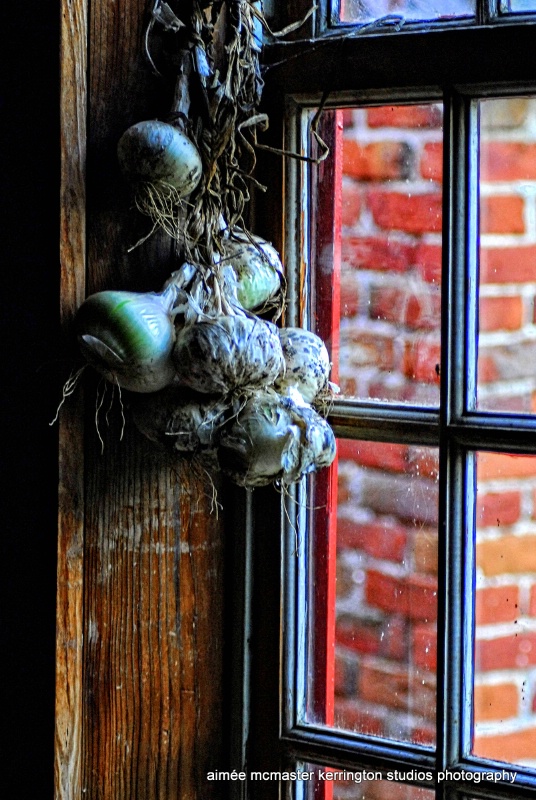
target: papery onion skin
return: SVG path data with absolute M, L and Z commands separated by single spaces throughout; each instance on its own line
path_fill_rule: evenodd
M 299 391 L 306 403 L 312 403 L 328 384 L 330 371 L 330 363 L 328 351 L 320 337 L 310 331 L 300 328 L 289 327 L 280 329 L 279 333 L 286 365 L 285 375 L 276 382 L 276 389 L 284 395 L 288 390 L 291 386 Z
M 122 291 L 107 290 L 89 296 L 80 307 L 75 318 L 75 327 L 81 349 L 88 362 L 107 379 L 130 391 L 143 393 L 158 391 L 172 382 L 174 375 L 171 353 L 175 340 L 175 329 L 161 295 L 150 293 L 145 294 Z
M 130 182 L 136 183 L 147 182 L 156 184 L 161 183 L 168 184 L 175 188 L 180 197 L 184 197 L 191 193 L 199 183 L 202 175 L 202 162 L 198 151 L 190 139 L 175 126 L 156 120 L 141 121 L 128 128 L 119 140 L 117 151 L 120 168 Z
M 193 454 L 216 446 L 222 425 L 229 410 L 229 405 L 220 399 L 197 394 L 173 383 L 162 391 L 149 395 L 139 395 L 134 398 L 131 406 L 133 419 L 137 428 L 150 440 L 161 443 L 174 452 Z
M 284 360 L 280 342 L 275 325 L 257 318 L 237 316 L 221 316 L 213 320 L 199 322 L 179 330 L 173 355 L 178 381 L 183 385 L 203 393 L 224 395 L 236 391 L 246 391 L 259 387 L 270 386 L 284 371 Z
M 244 309 L 253 310 L 261 307 L 277 294 L 281 286 L 281 277 L 283 269 L 278 253 L 272 245 L 260 237 L 252 236 L 250 240 L 242 231 L 223 241 L 225 263 L 230 265 L 236 273 L 237 279 L 237 298 Z
M 274 392 L 268 394 L 260 392 L 249 400 L 237 417 L 222 433 L 218 453 L 219 464 L 223 472 L 237 484 L 244 487 L 256 487 L 268 485 L 297 469 L 300 456 L 299 444 L 301 435 L 299 427 L 293 423 L 293 418 L 288 408 Z
M 301 439 L 300 444 L 300 458 L 295 470 L 286 475 L 287 482 L 292 483 L 298 480 L 306 474 L 331 465 L 336 457 L 336 440 L 330 425 L 324 418 L 308 405 L 296 405 L 292 401 L 287 400 L 293 411 L 293 417 L 296 422 L 300 420 Z

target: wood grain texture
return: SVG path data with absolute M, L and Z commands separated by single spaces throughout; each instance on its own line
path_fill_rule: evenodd
M 223 546 L 218 519 L 210 514 L 210 501 L 204 487 L 146 444 L 133 432 L 121 443 L 111 427 L 103 456 L 96 455 L 98 468 L 89 471 L 94 458 L 89 458 L 87 494 L 85 581 L 85 639 L 84 796 L 91 798 L 203 798 L 212 796 L 205 780 L 208 769 L 216 769 L 221 752 L 222 576 Z
M 69 800 L 81 796 L 82 724 L 83 705 L 82 688 L 83 599 L 84 481 L 83 463 L 80 458 L 83 448 L 83 405 L 78 392 L 62 410 L 59 437 L 59 508 L 57 586 L 56 683 L 55 738 L 55 795 L 58 800 Z M 84 297 L 86 249 L 85 224 L 86 102 L 87 98 L 86 75 L 87 3 L 83 0 L 64 0 L 61 7 L 61 80 L 60 84 L 61 152 L 60 258 L 61 272 L 61 321 L 66 339 L 74 312 Z
M 197 479 L 191 468 L 172 462 L 139 434 L 128 421 L 123 439 L 117 394 L 108 415 L 109 393 L 99 419 L 104 451 L 95 428 L 96 379 L 85 380 L 86 412 L 71 397 L 62 424 L 62 474 L 59 555 L 56 777 L 56 798 L 75 800 L 191 800 L 221 797 L 222 784 L 206 782 L 207 771 L 221 768 L 224 746 L 222 727 L 223 686 L 224 566 L 223 523 L 213 512 L 210 486 Z M 136 120 L 166 115 L 174 86 L 151 75 L 142 55 L 142 32 L 146 0 L 94 0 L 89 8 L 75 0 L 65 0 L 63 46 L 63 154 L 62 227 L 63 311 L 66 337 L 73 311 L 81 303 L 84 286 L 85 229 L 87 233 L 87 293 L 107 288 L 156 290 L 176 266 L 172 242 L 158 233 L 129 253 L 129 247 L 150 231 L 150 222 L 133 210 L 132 198 L 116 166 L 116 144 L 122 132 Z M 86 76 L 86 51 L 88 56 L 87 182 L 84 196 Z

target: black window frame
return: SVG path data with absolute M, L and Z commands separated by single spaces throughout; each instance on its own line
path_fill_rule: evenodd
M 245 499 L 243 517 L 245 537 L 238 545 L 237 595 L 244 623 L 235 643 L 236 689 L 244 699 L 232 719 L 232 760 L 238 769 L 280 771 L 308 762 L 350 769 L 374 769 L 471 770 L 503 769 L 506 765 L 469 755 L 472 673 L 463 655 L 473 635 L 473 608 L 465 606 L 464 597 L 473 584 L 472 537 L 467 537 L 467 520 L 474 519 L 473 461 L 465 455 L 478 449 L 535 455 L 536 416 L 477 412 L 467 398 L 475 391 L 475 368 L 478 212 L 478 99 L 536 94 L 536 66 L 530 46 L 536 39 L 536 14 L 500 16 L 498 0 L 479 1 L 475 20 L 406 24 L 401 30 L 327 25 L 331 4 L 324 0 L 293 42 L 265 44 L 263 57 L 266 83 L 264 104 L 270 118 L 270 132 L 263 141 L 293 151 L 306 145 L 308 111 L 323 101 L 327 107 L 441 101 L 444 107 L 444 158 L 441 394 L 439 410 L 343 400 L 336 401 L 329 418 L 337 436 L 434 445 L 440 447 L 440 492 L 437 729 L 436 748 L 394 742 L 302 723 L 295 712 L 304 686 L 304 640 L 307 555 L 301 537 L 306 518 L 303 485 L 282 502 L 279 493 L 266 488 Z M 286 158 L 283 175 L 270 155 L 260 158 L 259 177 L 269 176 L 270 196 L 256 201 L 256 218 L 264 221 L 264 230 L 282 249 L 289 279 L 289 301 L 286 324 L 308 324 L 303 289 L 311 275 L 303 276 L 309 243 L 299 211 L 306 165 Z M 434 783 L 437 797 L 536 797 L 536 772 L 519 768 L 516 785 Z M 244 782 L 231 786 L 231 796 L 258 800 L 295 795 L 276 781 Z M 280 10 L 280 26 L 304 15 L 306 2 L 295 0 Z

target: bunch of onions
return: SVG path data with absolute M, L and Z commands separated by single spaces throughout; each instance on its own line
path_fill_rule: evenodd
M 79 308 L 75 320 L 75 328 L 82 353 L 90 364 L 109 381 L 133 392 L 150 393 L 158 391 L 174 381 L 175 372 L 171 356 L 176 337 L 171 312 L 180 290 L 176 283 L 170 282 L 162 293 L 142 293 L 108 290 L 90 295 Z

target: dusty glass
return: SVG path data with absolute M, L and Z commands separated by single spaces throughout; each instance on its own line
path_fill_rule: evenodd
M 338 142 L 335 157 L 342 160 L 340 181 L 341 205 L 339 352 L 334 359 L 342 396 L 366 400 L 435 406 L 439 405 L 441 278 L 442 185 L 442 107 L 436 103 L 349 109 L 342 111 L 342 141 Z M 313 217 L 323 211 L 313 205 Z
M 295 769 L 301 777 L 301 794 L 296 793 L 296 797 L 302 797 L 306 800 L 317 800 L 321 797 L 326 800 L 434 800 L 435 795 L 433 790 L 421 786 L 413 785 L 409 781 L 427 780 L 431 778 L 431 773 L 421 768 L 411 770 L 393 769 L 384 774 L 369 768 L 360 768 L 346 769 L 307 763 Z M 308 777 L 303 780 L 304 774 Z
M 309 636 L 308 719 L 338 728 L 401 741 L 433 745 L 435 741 L 435 715 L 437 620 L 437 580 L 438 452 L 435 448 L 376 442 L 339 440 L 337 512 L 327 516 L 324 509 L 319 511 L 320 519 L 327 520 L 328 529 L 314 524 L 310 543 L 311 571 L 309 586 Z M 331 553 L 326 553 L 325 542 L 331 545 Z
M 536 766 L 536 456 L 517 456 L 492 452 L 479 452 L 476 457 L 476 514 L 475 662 L 473 710 L 474 722 L 472 751 L 474 755 L 517 765 Z
M 536 406 L 536 98 L 514 97 L 480 101 L 479 271 L 477 408 L 483 410 L 523 413 L 533 413 Z
M 352 23 L 369 23 L 389 15 L 398 15 L 405 21 L 449 20 L 454 18 L 474 15 L 475 0 L 341 0 L 340 7 L 340 16 L 341 22 Z M 513 0 L 513 4 L 522 4 L 524 0 Z

